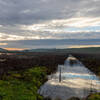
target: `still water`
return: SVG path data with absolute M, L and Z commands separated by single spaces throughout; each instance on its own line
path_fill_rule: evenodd
M 58 65 L 58 69 L 57 69 L 56 73 L 52 74 L 53 75 L 48 76 L 48 80 L 43 86 L 42 85 L 38 91 L 39 93 L 45 97 L 48 97 L 52 99 L 53 100 L 57 99 L 58 98 L 62 100 L 66 100 L 70 98 L 71 97 L 75 97 L 84 98 L 90 94 L 91 93 L 100 92 L 100 81 L 98 77 L 92 72 L 85 67 L 79 60 L 71 55 L 69 55 L 69 57 L 65 60 L 64 65 Z

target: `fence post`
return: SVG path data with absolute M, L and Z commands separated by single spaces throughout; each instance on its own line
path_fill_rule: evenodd
M 59 78 L 59 82 L 61 82 L 61 68 L 60 66 Z

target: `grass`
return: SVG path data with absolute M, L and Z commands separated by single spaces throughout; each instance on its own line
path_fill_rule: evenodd
M 0 80 L 0 100 L 43 100 L 43 97 L 38 94 L 37 92 L 40 86 L 45 82 L 46 78 L 46 69 L 43 67 L 35 67 L 37 68 L 32 68 L 27 70 L 16 72 L 18 71 L 11 72 L 10 71 L 8 75 L 4 75 L 2 80 Z
M 95 93 L 97 94 L 92 94 L 85 100 L 100 100 L 100 93 Z

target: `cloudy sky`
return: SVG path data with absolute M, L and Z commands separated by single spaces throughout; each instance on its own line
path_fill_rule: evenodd
M 45 47 L 49 48 L 69 47 L 66 45 L 100 45 L 100 0 L 0 0 L 0 47 L 9 48 L 43 48 Z M 79 40 L 82 42 L 73 42 L 73 40 Z M 72 44 L 68 43 L 71 39 Z M 88 42 L 87 40 L 89 40 L 92 42 L 87 43 Z M 63 45 L 63 42 L 60 41 L 65 41 Z M 85 38 L 87 42 L 84 41 Z M 79 43 L 83 42 L 82 43 L 82 44 Z

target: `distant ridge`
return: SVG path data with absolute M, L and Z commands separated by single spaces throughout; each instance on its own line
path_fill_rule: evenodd
M 60 50 L 58 49 L 53 48 L 49 49 L 42 48 L 40 49 L 31 49 L 23 50 L 23 52 L 53 52 L 57 50 Z
M 73 48 L 59 49 L 54 48 L 50 49 L 32 49 L 24 50 L 21 52 L 49 52 L 47 53 L 52 52 L 65 53 L 100 53 L 100 47 L 90 47 L 86 48 Z
M 11 51 L 1 48 L 0 47 L 0 52 L 6 52 L 13 53 L 20 52 L 24 53 L 31 52 L 37 52 L 38 53 L 39 52 L 44 53 L 42 52 L 46 53 L 44 52 L 49 53 L 91 53 L 98 54 L 99 53 L 100 55 L 100 47 L 90 47 L 86 48 L 71 48 L 59 49 L 53 48 L 47 49 L 49 48 L 45 49 L 47 48 L 33 49 L 28 49 L 19 51 L 17 50 Z
M 7 52 L 7 50 L 2 48 L 0 48 L 0 52 Z

